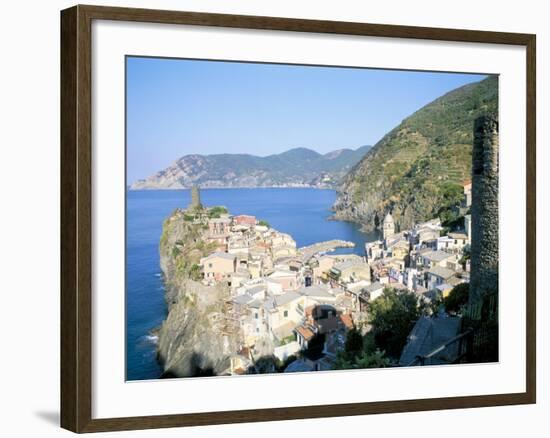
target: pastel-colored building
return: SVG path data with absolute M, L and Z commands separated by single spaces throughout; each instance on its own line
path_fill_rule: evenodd
M 424 267 L 429 268 L 433 268 L 437 266 L 445 268 L 450 261 L 456 260 L 456 256 L 448 252 L 444 251 L 430 251 L 420 255 L 421 263 Z
M 296 290 L 299 286 L 299 273 L 293 271 L 287 270 L 276 270 L 266 278 L 271 282 L 277 283 L 281 285 L 282 290 Z
M 405 261 L 409 259 L 410 245 L 408 240 L 401 239 L 394 243 L 390 250 L 391 250 L 391 254 L 393 258 Z
M 247 215 L 242 215 L 234 216 L 233 219 L 233 224 L 236 225 L 244 225 L 253 226 L 255 225 L 257 221 L 255 216 Z
M 351 282 L 355 282 L 361 280 L 371 280 L 371 274 L 369 265 L 363 262 L 357 262 L 353 260 L 349 260 L 339 263 L 335 264 L 330 271 L 331 275 L 335 277 L 339 281 L 345 283 Z
M 200 264 L 203 270 L 205 280 L 223 281 L 221 280 L 231 280 L 232 274 L 236 272 L 236 257 L 232 254 L 216 252 L 200 260 Z
M 448 282 L 452 280 L 450 279 L 455 276 L 455 271 L 442 267 L 436 266 L 429 270 L 426 274 L 426 281 L 425 286 L 429 291 L 435 289 L 439 286 L 450 283 Z
M 326 275 L 335 264 L 336 262 L 335 258 L 330 256 L 322 256 L 317 259 L 317 266 L 314 266 L 312 270 L 313 271 L 313 275 L 316 280 L 321 279 L 325 279 Z
M 226 236 L 230 233 L 231 219 L 227 217 L 223 217 L 221 218 L 213 218 L 208 221 L 209 234 L 211 237 L 222 236 Z

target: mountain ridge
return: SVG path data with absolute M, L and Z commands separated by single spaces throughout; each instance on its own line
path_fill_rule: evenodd
M 342 178 L 362 157 L 371 146 L 362 146 L 356 149 L 343 148 L 323 154 L 308 148 L 298 147 L 283 152 L 262 157 L 249 154 L 234 154 L 228 153 L 207 155 L 195 154 L 184 155 L 166 168 L 147 178 L 136 181 L 130 186 L 130 190 L 158 189 L 182 189 L 197 184 L 204 188 L 241 187 L 308 187 L 333 188 L 337 186 Z

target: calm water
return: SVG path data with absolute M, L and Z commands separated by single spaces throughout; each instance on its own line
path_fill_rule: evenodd
M 150 334 L 150 330 L 160 325 L 166 315 L 163 285 L 160 276 L 158 246 L 163 221 L 175 208 L 187 206 L 190 201 L 190 192 L 186 190 L 171 191 L 131 191 L 127 193 L 127 213 L 126 318 L 127 380 L 151 379 L 160 377 L 161 369 L 155 358 L 155 339 Z M 250 214 L 267 221 L 277 230 L 291 234 L 299 247 L 325 240 L 342 239 L 356 242 L 356 248 L 338 251 L 363 253 L 364 243 L 378 238 L 378 234 L 361 232 L 355 224 L 338 221 L 328 221 L 330 207 L 335 200 L 336 194 L 333 190 L 294 189 L 205 189 L 201 191 L 201 200 L 205 206 L 224 205 L 234 214 Z

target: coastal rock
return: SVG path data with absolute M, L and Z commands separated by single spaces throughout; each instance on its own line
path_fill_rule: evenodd
M 177 210 L 164 222 L 160 245 L 160 262 L 166 288 L 166 299 L 168 306 L 168 314 L 159 331 L 158 356 L 163 366 L 165 376 L 182 377 L 222 374 L 229 366 L 230 351 L 237 351 L 239 343 L 239 334 L 226 328 L 228 323 L 226 301 L 229 292 L 225 286 L 206 286 L 192 279 L 194 267 L 202 257 L 211 251 L 204 239 L 206 231 L 202 225 L 189 221 L 184 210 Z
M 164 368 L 165 375 L 181 377 L 222 374 L 229 366 L 229 351 L 236 351 L 238 338 L 223 335 L 224 314 L 223 301 L 224 291 L 214 287 L 208 287 L 192 280 L 188 280 L 180 284 L 176 291 L 173 290 L 174 297 L 169 309 L 168 315 L 159 332 L 158 352 Z

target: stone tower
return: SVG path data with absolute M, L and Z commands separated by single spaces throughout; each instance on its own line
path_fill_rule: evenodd
M 391 236 L 395 234 L 395 224 L 393 218 L 389 212 L 388 213 L 383 222 L 383 238 L 386 239 Z
M 498 186 L 498 153 L 499 149 L 498 126 L 498 120 L 494 115 L 478 117 L 474 124 L 474 138 L 472 154 L 472 195 L 471 218 L 471 269 L 469 302 L 473 318 L 481 318 L 480 310 L 485 296 L 489 293 L 498 291 L 499 235 Z
M 198 185 L 193 185 L 191 189 L 191 202 L 189 205 L 188 209 L 191 210 L 195 210 L 202 209 L 202 206 L 200 198 L 200 190 Z

